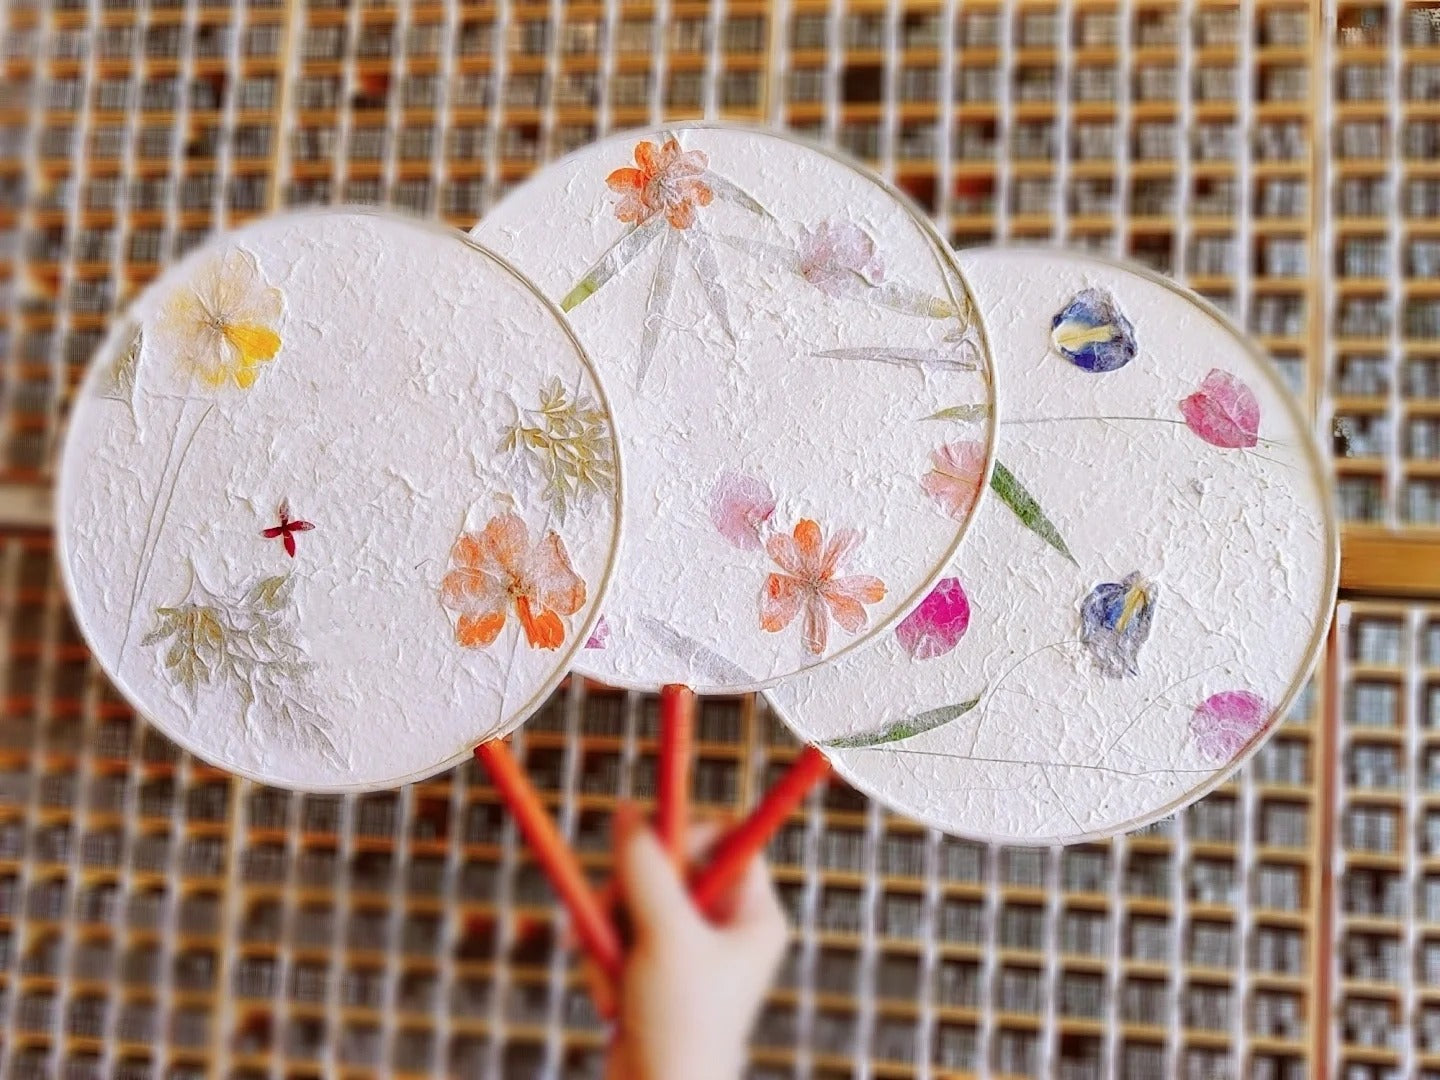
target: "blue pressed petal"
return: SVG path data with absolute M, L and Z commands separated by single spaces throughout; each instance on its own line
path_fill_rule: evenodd
M 1135 357 L 1137 348 L 1133 327 L 1109 293 L 1098 289 L 1086 289 L 1076 294 L 1066 306 L 1052 318 L 1052 342 L 1062 355 L 1081 369 L 1092 372 L 1108 372 L 1122 367 Z
M 1138 573 L 1132 573 L 1120 582 L 1097 585 L 1081 604 L 1081 639 L 1102 674 L 1116 678 L 1138 674 L 1138 651 L 1149 636 L 1156 594 L 1154 585 L 1143 580 Z

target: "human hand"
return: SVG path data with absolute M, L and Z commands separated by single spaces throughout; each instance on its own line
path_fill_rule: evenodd
M 633 807 L 622 807 L 615 815 L 616 870 L 621 893 L 633 930 L 633 943 L 626 956 L 617 999 L 601 1000 L 601 1011 L 616 1013 L 617 1023 L 606 1080 L 738 1080 L 744 1067 L 749 1033 L 784 952 L 788 935 L 785 917 L 764 862 L 756 857 L 724 906 L 724 917 L 712 922 L 692 904 L 681 872 Z M 701 826 L 691 830 L 694 855 L 705 851 L 718 830 Z

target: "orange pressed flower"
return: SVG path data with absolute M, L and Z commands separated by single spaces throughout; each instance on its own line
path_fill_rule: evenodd
M 634 154 L 636 166 L 617 169 L 607 177 L 607 186 L 623 196 L 616 207 L 616 217 L 623 222 L 641 223 L 664 211 L 671 226 L 678 229 L 688 228 L 695 220 L 695 206 L 708 206 L 713 198 L 713 191 L 700 178 L 708 164 L 707 154 L 699 150 L 683 151 L 676 139 L 670 138 L 660 146 L 645 140 L 637 144 Z
M 473 648 L 493 644 L 502 629 L 512 606 L 531 647 L 553 650 L 563 643 L 566 629 L 560 617 L 576 613 L 586 601 L 586 585 L 574 569 L 559 534 L 551 531 L 532 545 L 526 523 L 516 514 L 506 513 L 491 519 L 480 533 L 463 533 L 452 548 L 449 569 L 440 586 L 442 606 L 459 613 L 455 638 L 460 645 Z
M 851 635 L 865 627 L 868 618 L 863 605 L 877 603 L 886 596 L 886 587 L 879 578 L 863 575 L 835 577 L 839 564 L 856 546 L 861 535 L 854 529 L 838 530 L 827 545 L 817 522 L 803 518 L 795 527 L 792 535 L 778 534 L 769 538 L 765 550 L 784 573 L 770 573 L 762 590 L 760 623 L 763 630 L 776 633 L 789 625 L 803 608 L 803 635 L 806 648 L 814 655 L 824 654 L 828 639 L 828 624 L 831 617 Z

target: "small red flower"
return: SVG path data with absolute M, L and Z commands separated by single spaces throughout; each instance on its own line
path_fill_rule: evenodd
M 288 556 L 294 559 L 296 552 L 295 533 L 309 531 L 315 528 L 314 524 L 303 520 L 291 520 L 288 500 L 283 500 L 278 509 L 279 525 L 262 530 L 262 536 L 268 539 L 283 538 L 283 545 Z

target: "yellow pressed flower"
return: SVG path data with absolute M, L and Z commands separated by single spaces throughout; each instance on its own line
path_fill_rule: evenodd
M 259 375 L 259 365 L 276 357 L 282 342 L 275 327 L 282 313 L 283 301 L 279 290 L 267 285 L 252 254 L 236 248 L 206 259 L 188 284 L 179 288 L 159 313 L 160 322 L 174 342 L 176 363 L 204 385 L 215 389 L 231 381 L 241 389 L 251 387 Z

